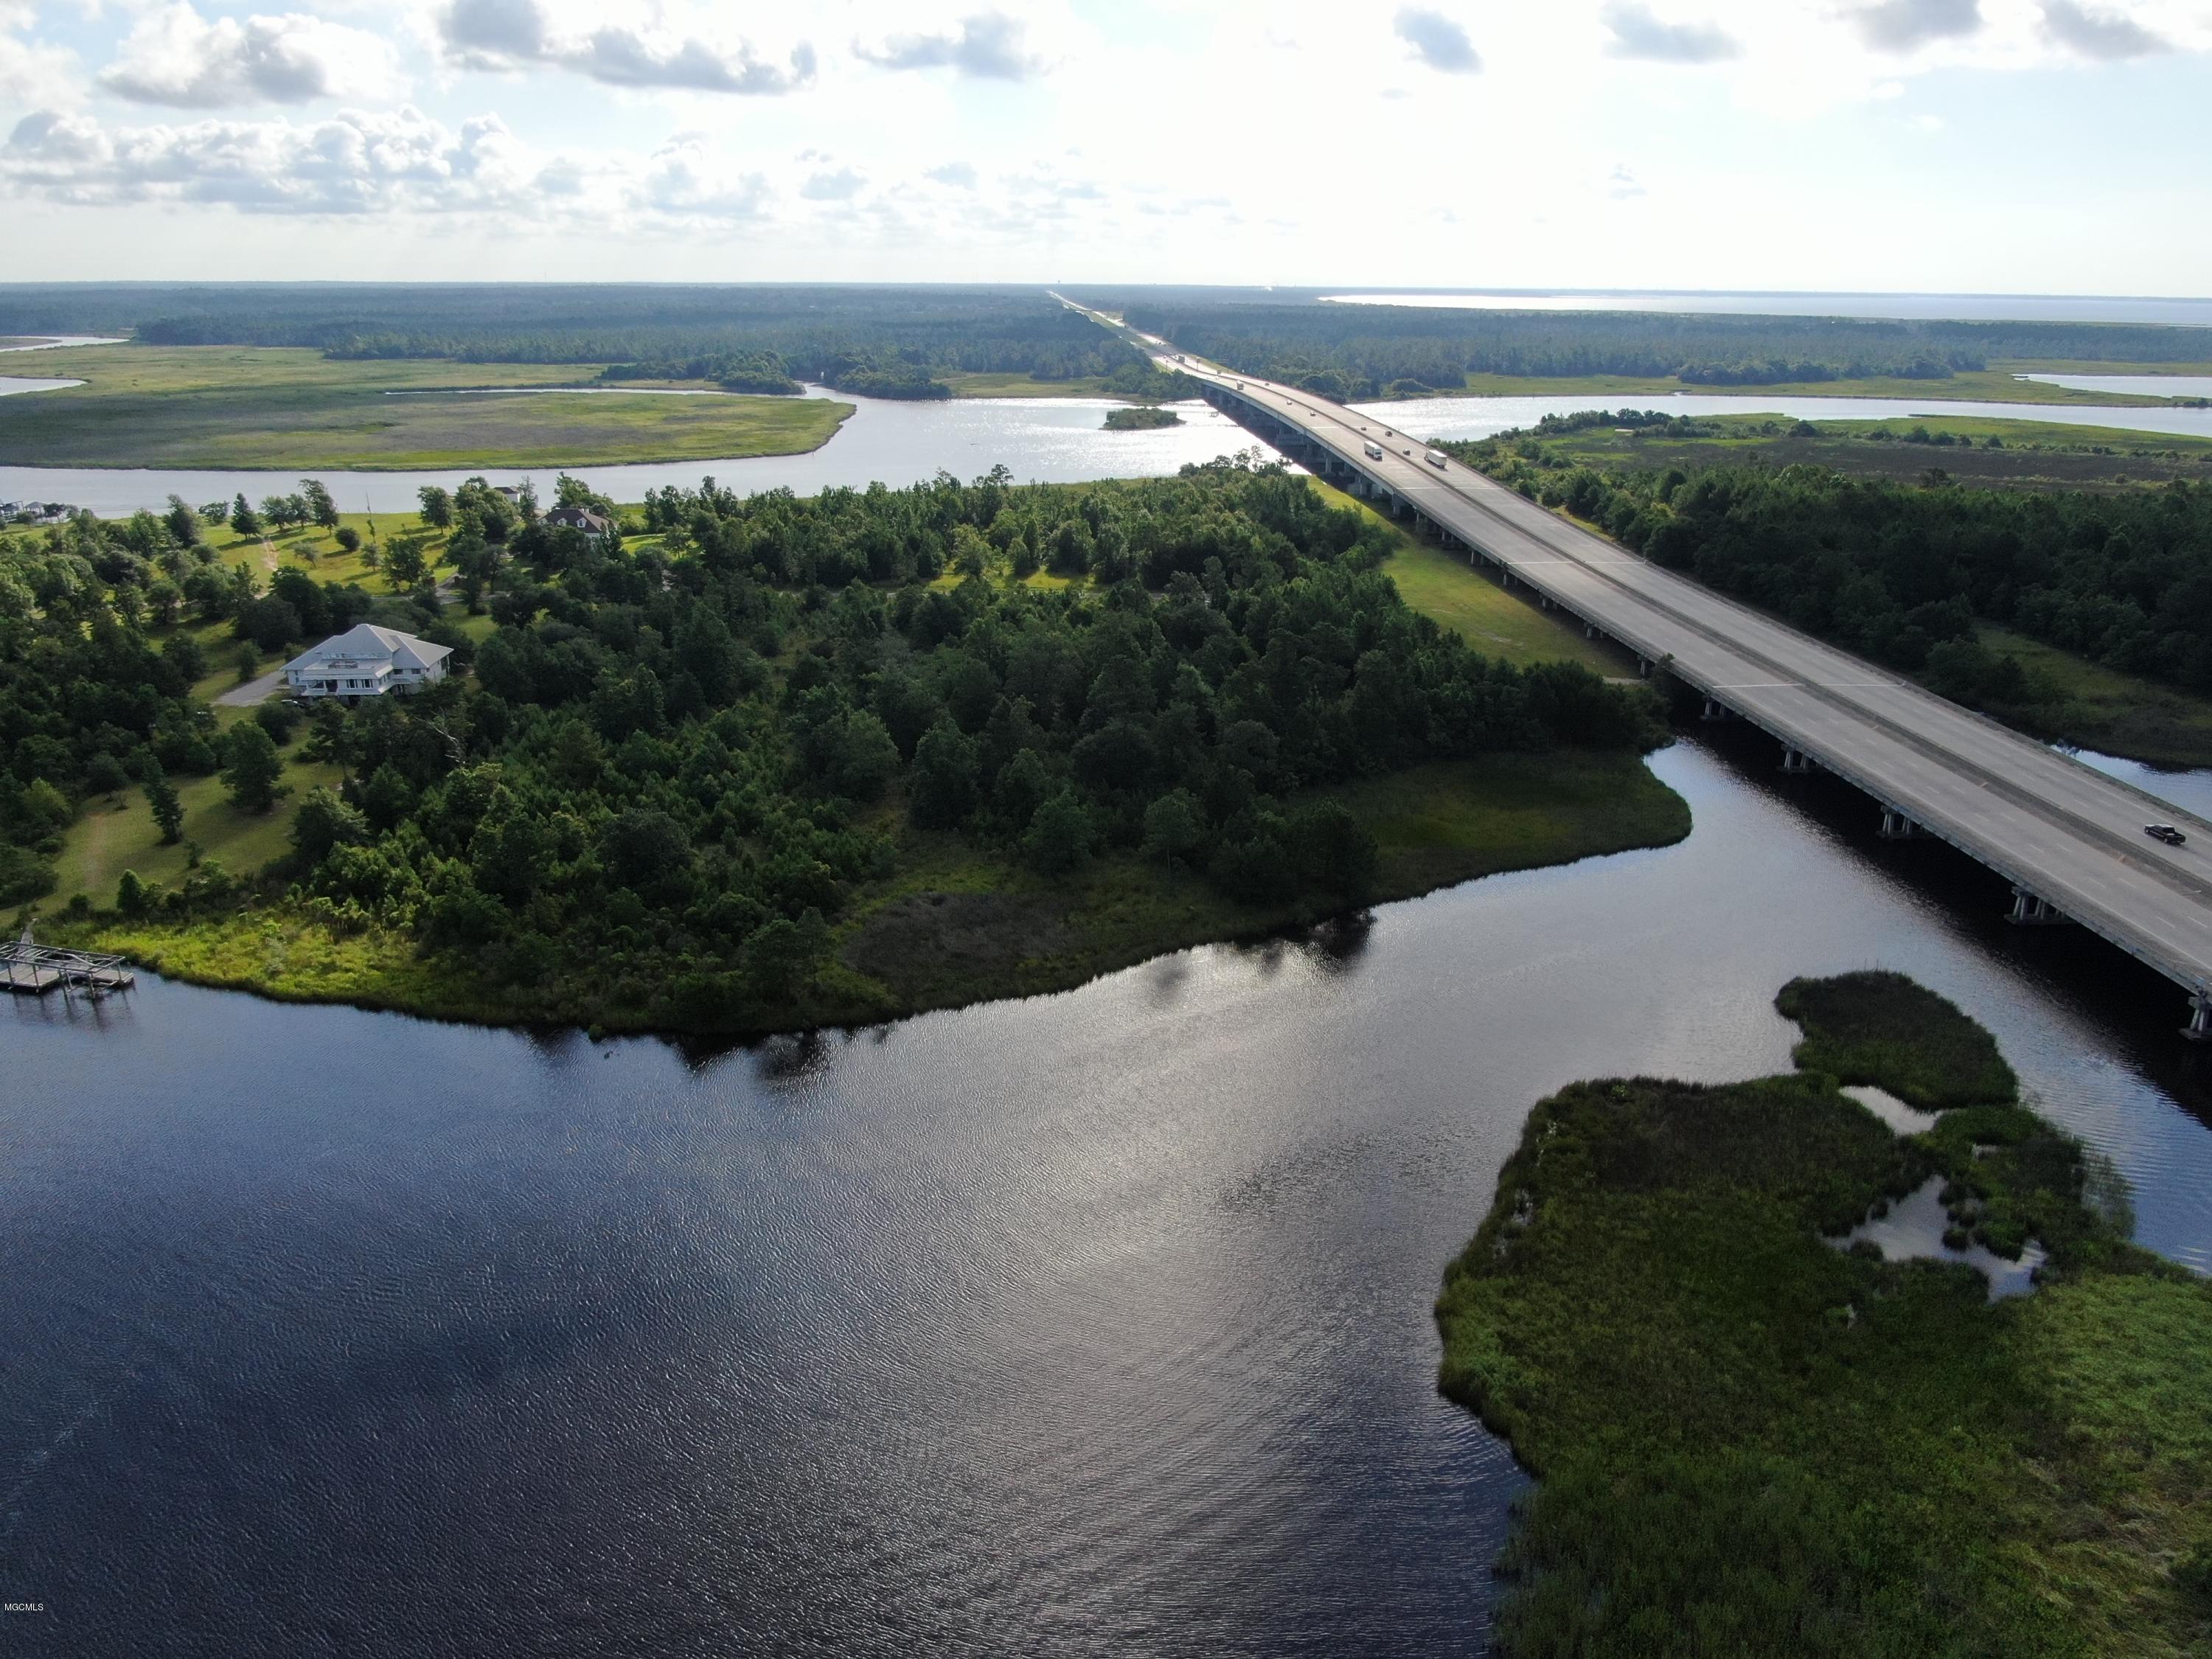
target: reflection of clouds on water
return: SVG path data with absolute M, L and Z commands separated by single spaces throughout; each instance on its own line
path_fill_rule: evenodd
M 1832 1242 L 1840 1248 L 1871 1242 L 1887 1261 L 1926 1260 L 1960 1264 L 1975 1269 L 1987 1280 L 1991 1301 L 2027 1294 L 2034 1287 L 2034 1273 L 2046 1259 L 2045 1252 L 2033 1243 L 2025 1247 L 2018 1261 L 2008 1261 L 1978 1243 L 1958 1248 L 1945 1243 L 1945 1234 L 1951 1224 L 1940 1195 L 1946 1179 L 1937 1175 L 1903 1199 L 1890 1203 L 1884 1213 L 1863 1222 L 1844 1238 Z

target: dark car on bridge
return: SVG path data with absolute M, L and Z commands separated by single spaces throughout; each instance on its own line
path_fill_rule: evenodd
M 2153 838 L 2170 845 L 2181 846 L 2186 843 L 2186 835 L 2177 827 L 2168 824 L 2154 823 L 2145 826 L 2145 834 Z

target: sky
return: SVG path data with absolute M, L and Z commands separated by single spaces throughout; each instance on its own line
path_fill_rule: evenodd
M 93 279 L 880 281 L 1694 289 L 2202 295 L 2212 290 L 2212 201 L 2203 118 L 2212 105 L 2212 0 L 1450 0 L 1404 6 L 1348 0 L 1058 0 L 979 6 L 967 0 L 784 0 L 777 4 L 605 0 L 307 0 L 282 11 L 193 0 L 0 0 L 0 280 Z

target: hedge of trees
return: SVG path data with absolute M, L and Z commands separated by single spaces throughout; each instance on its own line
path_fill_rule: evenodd
M 2188 482 L 2111 493 L 1968 489 L 1937 480 L 1917 485 L 1853 477 L 1819 465 L 1722 465 L 1697 471 L 1595 467 L 1547 453 L 1539 435 L 1510 434 L 1480 444 L 1445 446 L 1529 496 L 1593 522 L 1650 557 L 1873 659 L 1928 675 L 1941 690 L 1967 700 L 2018 704 L 2032 693 L 2017 660 L 1992 654 L 1975 638 L 1979 617 L 2098 662 L 2192 691 L 2212 695 L 2212 487 Z M 1634 417 L 1605 414 L 1595 424 L 1636 424 Z

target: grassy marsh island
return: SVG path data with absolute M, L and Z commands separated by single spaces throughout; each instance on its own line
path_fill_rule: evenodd
M 479 597 L 441 606 L 423 580 L 385 597 L 288 563 L 269 576 L 178 538 L 155 515 L 9 539 L 0 701 L 15 723 L 0 819 L 17 871 L 7 900 L 43 902 L 42 931 L 204 982 L 455 1017 L 745 1034 L 1060 988 L 1164 950 L 1296 926 L 1475 876 L 1680 839 L 1688 809 L 1640 760 L 1665 735 L 1647 692 L 1612 686 L 1576 663 L 1499 661 L 1408 607 L 1384 571 L 1399 538 L 1281 470 L 1218 464 L 1151 483 L 1014 488 L 1002 477 L 814 497 L 661 491 L 604 543 L 517 521 L 493 492 L 473 485 L 449 501 L 436 549 Z M 266 710 L 210 709 L 202 695 L 222 636 L 312 641 L 343 613 L 451 640 L 470 677 L 349 711 L 327 703 L 281 732 Z M 282 794 L 230 799 L 236 749 L 268 743 Z M 179 798 L 188 858 L 159 841 L 155 781 Z M 88 688 L 143 684 L 144 698 L 120 708 Z
M 2212 1285 L 2126 1242 L 2125 1204 L 2095 1158 L 2027 1108 L 1989 1035 L 1949 1003 L 1895 975 L 1864 972 L 1786 987 L 1778 1005 L 1804 1028 L 1796 1073 L 1722 1086 L 1638 1079 L 1577 1083 L 1536 1105 L 1480 1231 L 1448 1271 L 1438 1306 L 1443 1392 L 1483 1418 L 1538 1477 L 1504 1556 L 1500 1644 L 1512 1655 L 2187 1655 L 2212 1634 Z M 2032 1293 L 1992 1301 L 1983 1273 L 1957 1261 L 1885 1260 L 1873 1243 L 1838 1247 L 1856 1224 L 1937 1183 L 1954 1242 L 2015 1258 L 2032 1245 L 2045 1253 Z M 1942 1113 L 1927 1132 L 1899 1136 L 1838 1087 L 1849 1077 Z
M 83 386 L 0 398 L 0 464 L 39 466 L 392 470 L 532 467 L 712 459 L 805 453 L 828 441 L 854 406 L 831 400 L 709 393 L 692 396 L 647 395 L 636 391 L 556 392 L 533 388 L 583 386 L 599 365 L 482 363 L 423 360 L 337 359 L 308 349 L 237 346 L 152 346 L 136 343 L 60 349 L 39 354 L 40 374 L 83 380 Z
M 1154 429 L 1182 425 L 1181 416 L 1175 410 L 1150 404 L 1109 410 L 1103 420 L 1103 429 L 1112 431 L 1128 431 Z

